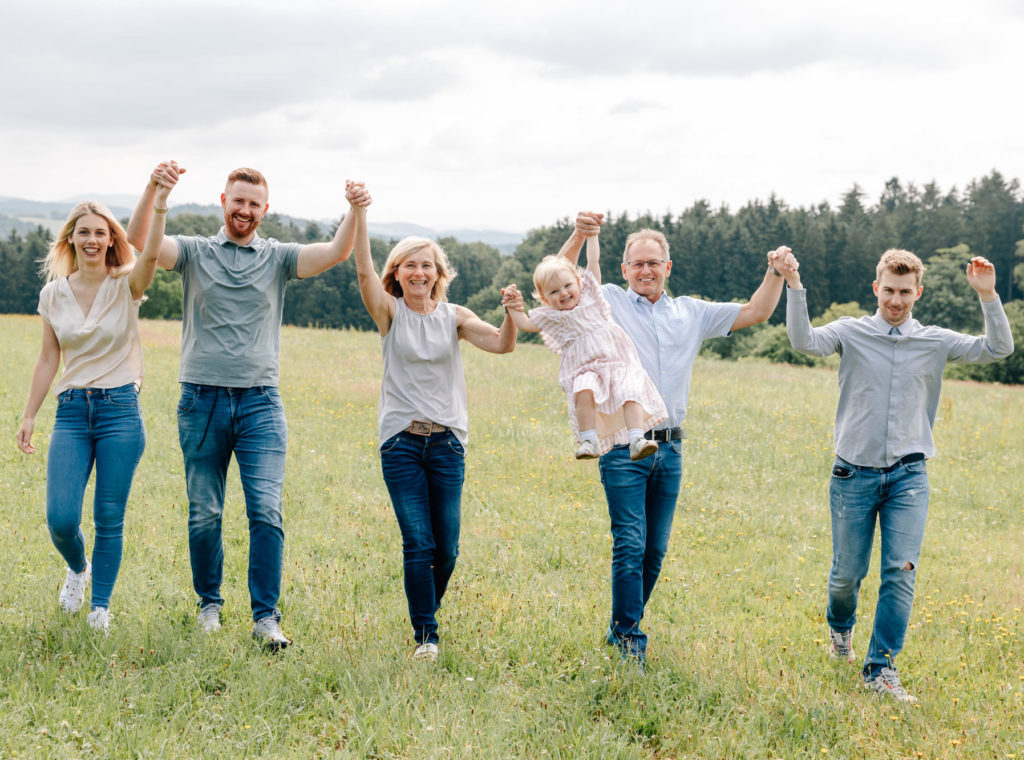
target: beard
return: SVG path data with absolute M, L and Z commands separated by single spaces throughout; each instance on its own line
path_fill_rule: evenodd
M 230 236 L 238 238 L 245 238 L 254 233 L 261 223 L 262 217 L 252 217 L 248 220 L 239 219 L 234 215 L 225 212 L 224 217 L 225 225 Z

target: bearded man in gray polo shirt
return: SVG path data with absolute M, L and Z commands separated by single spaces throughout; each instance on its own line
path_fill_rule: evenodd
M 261 238 L 255 233 L 268 208 L 268 186 L 261 172 L 243 167 L 230 173 L 221 200 L 225 223 L 216 237 L 188 236 L 164 237 L 158 259 L 160 266 L 181 274 L 184 294 L 180 375 L 182 393 L 178 408 L 179 438 L 184 460 L 189 506 L 189 549 L 201 629 L 212 633 L 219 629 L 223 567 L 222 520 L 226 474 L 233 453 L 238 465 L 246 504 L 250 538 L 248 581 L 254 625 L 253 638 L 275 650 L 291 643 L 280 629 L 279 599 L 283 557 L 282 496 L 287 437 L 286 420 L 278 390 L 280 333 L 284 294 L 288 279 L 311 277 L 350 257 L 354 241 L 353 214 L 346 215 L 332 241 L 302 245 Z M 185 169 L 170 161 L 157 165 L 128 225 L 129 241 L 141 250 L 154 214 L 167 211 L 153 206 L 157 185 L 174 186 Z M 372 199 L 361 183 L 348 183 L 345 196 L 351 206 L 368 206 Z
M 925 461 L 934 455 L 933 429 L 946 362 L 988 363 L 1012 354 L 1014 347 L 1010 326 L 995 289 L 995 269 L 987 259 L 975 257 L 966 265 L 967 280 L 980 297 L 985 326 L 984 336 L 972 336 L 933 326 L 924 326 L 912 318 L 911 309 L 922 293 L 923 264 L 915 254 L 902 250 L 888 250 L 878 263 L 873 287 L 879 303 L 876 314 L 856 319 L 846 317 L 815 329 L 808 319 L 806 295 L 795 267 L 778 263 L 787 281 L 787 328 L 793 348 L 815 357 L 840 352 L 838 379 L 840 392 L 835 421 L 835 455 L 829 491 L 834 555 L 828 579 L 827 619 L 830 629 L 829 656 L 854 663 L 853 636 L 860 584 L 867 573 L 876 520 L 880 527 L 881 549 L 880 585 L 873 629 L 862 671 L 865 687 L 903 702 L 918 701 L 902 685 L 894 660 L 903 647 L 913 601 L 915 581 L 928 507 L 929 486 Z

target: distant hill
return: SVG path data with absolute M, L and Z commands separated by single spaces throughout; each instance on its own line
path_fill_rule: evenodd
M 71 208 L 81 200 L 94 199 L 106 204 L 120 220 L 130 216 L 135 200 L 129 196 L 113 195 L 109 196 L 86 196 L 69 198 L 62 201 L 37 201 L 11 197 L 0 196 L 0 235 L 5 237 L 13 231 L 22 233 L 41 225 L 55 233 L 59 229 Z M 412 235 L 431 238 L 452 237 L 463 243 L 481 242 L 492 246 L 504 254 L 511 254 L 524 237 L 524 233 L 485 229 L 462 228 L 438 230 L 411 223 L 401 222 L 383 223 L 370 221 L 369 230 L 371 237 L 387 240 L 398 239 Z M 190 204 L 171 205 L 169 214 L 221 215 L 221 207 L 214 205 Z M 303 228 L 311 221 L 328 231 L 338 219 L 308 219 L 279 214 L 283 221 L 291 221 Z

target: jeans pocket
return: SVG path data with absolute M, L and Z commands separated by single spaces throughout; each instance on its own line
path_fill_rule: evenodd
M 199 394 L 199 389 L 189 384 L 182 384 L 182 393 L 177 408 L 178 414 L 186 414 L 192 411 L 196 404 Z
M 112 405 L 126 407 L 138 407 L 138 391 L 132 386 L 129 387 L 116 389 L 108 392 L 107 397 Z
M 389 452 L 397 446 L 401 439 L 401 432 L 384 441 L 380 446 L 378 450 L 378 454 L 381 455 Z
M 851 478 L 854 472 L 853 469 L 843 464 L 835 463 L 832 469 L 832 477 L 838 479 L 843 480 Z
M 457 455 L 464 458 L 466 454 L 465 449 L 459 440 L 452 434 L 450 434 L 448 442 L 449 448 Z

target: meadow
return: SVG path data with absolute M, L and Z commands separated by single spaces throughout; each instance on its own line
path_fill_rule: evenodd
M 254 646 L 245 581 L 248 544 L 244 505 L 233 466 L 225 514 L 225 628 L 213 637 L 198 632 L 188 559 L 184 481 L 176 424 L 179 324 L 143 322 L 146 374 L 142 395 L 148 442 L 129 504 L 124 558 L 108 637 L 58 610 L 57 597 L 65 569 L 44 527 L 45 459 L 55 402 L 48 398 L 37 420 L 36 456 L 23 456 L 14 443 L 39 342 L 38 317 L 2 316 L 0 402 L 8 436 L 0 454 L 0 758 L 331 757 L 358 758 L 1024 758 L 1024 516 L 1024 389 L 946 381 L 936 433 L 939 456 L 929 464 L 932 496 L 911 630 L 898 664 L 918 706 L 896 704 L 860 689 L 859 665 L 834 664 L 825 655 L 824 587 L 831 550 L 826 493 L 836 392 L 834 370 L 700 359 L 695 367 L 684 455 L 684 479 L 668 557 L 643 624 L 651 640 L 645 678 L 602 643 L 609 611 L 610 534 L 596 463 L 577 462 L 557 382 L 557 357 L 538 345 L 521 345 L 511 357 L 464 349 L 471 421 L 460 560 L 441 611 L 441 655 L 436 664 L 415 663 L 402 583 L 401 542 L 375 454 L 380 341 L 368 333 L 284 328 L 281 387 L 291 430 L 285 490 L 286 552 L 281 610 L 294 645 L 278 656 Z M 862 597 L 856 652 L 865 650 L 877 588 L 877 549 Z M 91 516 L 83 524 L 91 547 Z

